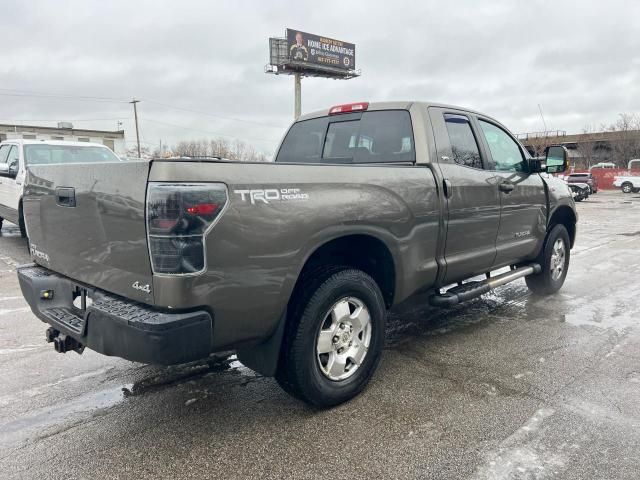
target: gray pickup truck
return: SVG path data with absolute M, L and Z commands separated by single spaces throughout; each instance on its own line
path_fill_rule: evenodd
M 431 304 L 446 307 L 478 296 L 498 286 L 522 277 L 535 294 L 554 294 L 564 283 L 576 234 L 576 209 L 567 186 L 547 173 L 563 172 L 567 165 L 566 149 L 550 146 L 545 159 L 533 159 L 506 128 L 492 118 L 468 109 L 418 102 L 345 104 L 301 117 L 286 133 L 273 163 L 244 163 L 213 159 L 184 159 L 64 165 L 33 165 L 29 170 L 23 204 L 33 262 L 17 269 L 22 292 L 36 315 L 49 326 L 45 335 L 58 352 L 90 350 L 143 363 L 174 364 L 200 359 L 214 352 L 236 350 L 242 363 L 264 375 L 273 376 L 288 393 L 317 406 L 328 407 L 349 400 L 364 388 L 377 367 L 384 342 L 386 310 L 418 292 L 430 293 Z

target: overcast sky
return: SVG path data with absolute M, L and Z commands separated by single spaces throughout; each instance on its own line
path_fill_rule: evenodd
M 265 75 L 269 36 L 284 36 L 285 26 L 355 43 L 357 68 L 362 69 L 362 77 L 346 81 L 304 78 L 302 94 L 303 113 L 342 103 L 364 100 L 430 100 L 470 107 L 496 117 L 516 133 L 544 129 L 537 104 L 541 105 L 547 128 L 579 132 L 586 126 L 614 122 L 619 112 L 640 113 L 640 1 L 414 1 L 210 1 L 12 1 L 4 0 L 0 23 L 3 40 L 0 89 L 0 121 L 50 125 L 58 121 L 72 121 L 78 128 L 115 129 L 121 120 L 129 142 L 135 140 L 132 108 L 126 101 L 138 97 L 142 140 L 152 148 L 161 140 L 172 145 L 180 140 L 219 137 L 244 139 L 266 153 L 273 151 L 293 116 L 293 77 Z M 99 97 L 104 100 L 50 97 L 54 95 L 73 97 Z

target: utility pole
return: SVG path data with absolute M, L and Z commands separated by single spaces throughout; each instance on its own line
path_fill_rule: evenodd
M 136 130 L 137 148 L 138 158 L 141 158 L 140 140 L 139 137 L 138 118 L 137 113 L 137 103 L 139 103 L 139 100 L 134 99 L 129 103 L 133 104 L 134 112 L 135 124 Z
M 301 73 L 295 73 L 294 79 L 295 83 L 294 104 L 294 119 L 296 120 L 300 117 L 301 113 Z
M 541 105 L 539 103 L 538 106 L 540 114 L 543 124 L 545 131 L 545 137 L 547 133 L 547 127 L 542 111 Z

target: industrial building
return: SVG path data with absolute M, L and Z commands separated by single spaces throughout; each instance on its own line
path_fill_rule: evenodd
M 0 124 L 0 141 L 11 139 L 59 140 L 100 143 L 108 147 L 119 156 L 126 156 L 126 146 L 124 130 L 110 131 L 83 129 L 76 129 L 70 122 L 59 122 L 57 127 L 51 127 L 27 125 Z

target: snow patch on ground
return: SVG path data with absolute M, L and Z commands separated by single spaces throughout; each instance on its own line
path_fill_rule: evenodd
M 541 427 L 545 421 L 554 415 L 555 410 L 550 408 L 541 408 L 523 425 L 499 445 L 498 449 L 489 453 L 484 463 L 476 472 L 473 478 L 479 480 L 489 479 L 494 480 L 527 478 L 528 479 L 542 479 L 554 476 L 565 466 L 565 459 L 556 451 L 549 451 L 542 442 Z

